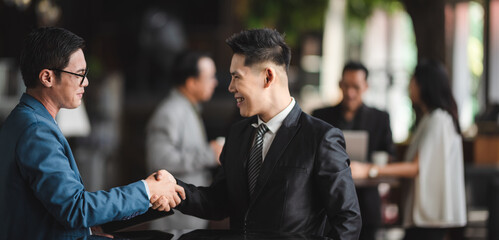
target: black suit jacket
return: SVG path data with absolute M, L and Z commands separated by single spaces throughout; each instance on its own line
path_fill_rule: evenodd
M 394 152 L 391 128 L 390 127 L 390 121 L 388 113 L 367 106 L 363 104 L 358 110 L 353 120 L 353 127 L 350 129 L 345 129 L 341 126 L 343 121 L 344 122 L 341 104 L 338 105 L 315 110 L 312 114 L 312 116 L 319 118 L 330 124 L 343 130 L 366 130 L 369 134 L 368 155 L 368 161 L 371 161 L 371 156 L 374 151 L 386 151 L 392 156 Z
M 207 219 L 220 219 L 230 216 L 230 229 L 246 231 L 265 231 L 299 233 L 323 236 L 326 216 L 331 224 L 332 231 L 327 235 L 336 239 L 358 239 L 361 226 L 360 211 L 349 165 L 349 158 L 345 151 L 344 139 L 340 130 L 320 120 L 304 114 L 297 103 L 280 127 L 264 160 L 255 191 L 255 196 L 250 200 L 247 177 L 247 163 L 255 129 L 251 124 L 257 122 L 256 116 L 240 121 L 232 126 L 221 155 L 222 173 L 209 187 L 197 187 L 177 181 L 186 190 L 187 198 L 177 207 L 181 212 Z
M 343 130 L 365 130 L 369 133 L 368 154 L 368 161 L 372 162 L 371 156 L 374 151 L 385 151 L 392 155 L 394 154 L 392 135 L 388 113 L 367 106 L 363 104 L 357 111 L 353 120 L 353 124 L 352 128 L 344 129 L 344 122 L 341 104 L 336 105 L 338 106 L 324 108 L 316 110 L 312 113 L 312 115 L 327 122 L 328 123 Z M 363 220 L 363 226 L 377 226 L 381 224 L 381 209 L 380 211 L 381 201 L 377 187 L 367 187 L 365 188 L 359 188 L 357 192 Z

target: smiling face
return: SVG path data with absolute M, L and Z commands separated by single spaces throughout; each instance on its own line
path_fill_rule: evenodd
M 234 94 L 241 116 L 246 117 L 257 115 L 261 115 L 266 113 L 265 105 L 265 91 L 264 87 L 265 83 L 265 71 L 259 71 L 257 66 L 245 66 L 245 56 L 240 54 L 234 54 L 231 62 L 230 71 L 232 78 L 228 90 Z
M 89 83 L 88 78 L 86 78 L 81 85 L 82 77 L 63 72 L 60 72 L 59 79 L 52 85 L 51 90 L 51 95 L 54 101 L 58 106 L 60 108 L 67 108 L 72 109 L 77 107 L 81 105 L 84 89 Z M 64 69 L 60 69 L 65 71 L 83 75 L 87 66 L 83 52 L 80 48 L 79 50 L 71 54 L 68 65 Z

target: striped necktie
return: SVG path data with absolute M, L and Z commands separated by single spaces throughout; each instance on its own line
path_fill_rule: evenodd
M 264 134 L 270 129 L 264 124 L 260 124 L 257 131 L 254 143 L 250 151 L 250 155 L 248 167 L 248 184 L 250 193 L 250 197 L 252 195 L 256 186 L 257 181 L 262 164 L 263 160 L 262 158 L 263 138 Z

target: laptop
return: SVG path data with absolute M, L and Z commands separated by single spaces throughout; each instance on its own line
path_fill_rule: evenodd
M 345 139 L 346 147 L 346 151 L 350 158 L 350 160 L 354 161 L 367 162 L 367 159 L 369 135 L 367 131 L 357 130 L 344 130 L 343 133 Z

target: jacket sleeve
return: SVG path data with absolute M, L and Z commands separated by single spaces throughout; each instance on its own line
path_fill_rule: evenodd
M 229 216 L 229 200 L 226 181 L 224 165 L 225 145 L 221 154 L 221 159 L 222 167 L 209 187 L 199 187 L 185 183 L 177 179 L 177 184 L 184 188 L 186 195 L 186 199 L 181 202 L 176 208 L 183 213 L 205 219 L 216 220 L 220 220 Z
M 358 239 L 362 223 L 357 197 L 349 166 L 350 161 L 345 149 L 345 144 L 343 136 L 339 129 L 335 128 L 331 128 L 325 134 L 319 146 L 314 172 L 317 183 L 320 199 L 323 199 L 331 229 L 330 236 L 334 239 Z
M 56 130 L 42 123 L 36 123 L 27 128 L 19 140 L 16 147 L 17 165 L 22 176 L 32 190 L 34 195 L 54 218 L 65 227 L 72 228 L 88 227 L 102 224 L 110 221 L 126 219 L 145 212 L 149 206 L 149 202 L 144 184 L 140 181 L 125 186 L 113 188 L 108 191 L 87 192 L 84 188 L 78 171 L 71 168 L 72 163 L 76 169 L 76 164 L 69 158 L 72 154 L 65 139 L 59 139 Z

